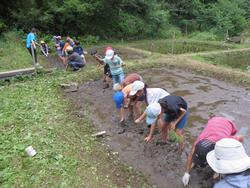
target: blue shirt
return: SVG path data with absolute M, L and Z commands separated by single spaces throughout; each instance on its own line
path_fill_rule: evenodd
M 226 175 L 222 180 L 215 184 L 213 188 L 250 188 L 250 176 L 249 171 L 247 175 L 247 172 L 245 175 L 244 173 L 236 175 Z
M 27 36 L 26 41 L 26 48 L 30 48 L 31 46 L 32 41 L 36 41 L 36 37 L 34 33 L 30 32 Z
M 103 59 L 104 63 L 109 65 L 110 69 L 111 75 L 119 75 L 123 73 L 122 64 L 123 62 L 119 56 L 115 55 L 112 60 L 107 59 L 105 58 Z

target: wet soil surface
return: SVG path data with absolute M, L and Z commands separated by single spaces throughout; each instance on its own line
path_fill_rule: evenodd
M 216 115 L 229 117 L 235 121 L 238 126 L 240 135 L 249 135 L 250 92 L 243 88 L 210 78 L 178 70 L 171 70 L 163 68 L 146 70 L 140 72 L 147 84 L 151 87 L 161 87 L 166 89 L 172 94 L 183 96 L 188 102 L 190 109 L 190 115 L 188 123 L 185 128 L 185 150 L 182 155 L 178 155 L 176 143 L 169 142 L 165 144 L 160 143 L 160 133 L 156 133 L 151 143 L 147 144 L 143 141 L 148 130 L 145 124 L 139 125 L 134 124 L 131 118 L 127 117 L 124 128 L 125 131 L 120 132 L 122 128 L 119 124 L 119 115 L 115 108 L 112 98 L 113 92 L 111 89 L 102 89 L 102 81 L 90 82 L 80 86 L 78 91 L 73 93 L 67 93 L 68 97 L 73 100 L 80 115 L 88 105 L 90 109 L 90 114 L 88 115 L 92 120 L 98 131 L 106 130 L 108 136 L 104 138 L 108 146 L 114 151 L 119 153 L 119 157 L 128 164 L 140 171 L 147 177 L 150 183 L 155 187 L 172 188 L 183 187 L 181 179 L 184 173 L 184 169 L 187 157 L 187 154 L 190 150 L 191 145 L 203 128 L 209 118 Z M 211 187 L 214 182 L 210 179 L 212 172 L 209 168 L 203 169 L 196 169 L 192 170 L 189 187 L 199 188 L 204 187 Z M 250 141 L 248 137 L 243 141 L 249 155 L 250 153 Z

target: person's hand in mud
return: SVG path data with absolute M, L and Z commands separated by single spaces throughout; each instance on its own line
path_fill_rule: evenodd
M 146 117 L 146 112 L 144 112 L 140 117 L 135 120 L 135 123 L 138 124 L 143 122 L 143 121 Z
M 144 141 L 147 143 L 149 143 L 152 139 L 153 138 L 150 134 L 149 136 L 145 137 Z

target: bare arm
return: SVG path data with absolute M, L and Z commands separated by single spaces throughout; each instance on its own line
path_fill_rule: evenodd
M 121 106 L 120 111 L 120 122 L 123 122 L 124 120 L 124 110 Z
M 190 176 L 190 174 L 189 174 L 194 164 L 192 161 L 192 159 L 195 149 L 195 145 L 193 144 L 192 148 L 187 160 L 185 172 L 182 178 L 182 183 L 183 181 L 184 186 L 187 186 L 189 182 Z
M 151 141 L 153 137 L 153 135 L 155 128 L 156 125 L 155 124 L 151 124 L 150 128 L 150 132 L 148 136 L 144 139 L 146 141 L 144 142 L 148 142 L 147 143 Z
M 181 114 L 179 116 L 176 120 L 176 121 L 172 123 L 171 128 L 174 129 L 176 128 L 176 126 L 180 121 L 186 113 L 186 110 L 184 108 L 180 108 L 180 110 Z
M 105 64 L 104 63 L 103 59 L 99 57 L 96 55 L 94 55 L 95 59 L 101 64 Z
M 140 123 L 146 118 L 146 112 L 144 112 L 139 118 L 135 120 L 135 123 L 139 124 Z
M 192 160 L 195 149 L 194 143 L 191 150 L 191 151 L 187 159 L 185 172 L 189 173 L 191 170 L 193 166 L 193 164 Z

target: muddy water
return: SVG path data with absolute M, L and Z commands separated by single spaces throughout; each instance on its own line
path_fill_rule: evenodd
M 188 123 L 185 128 L 186 148 L 180 157 L 177 152 L 177 145 L 170 142 L 164 145 L 159 142 L 160 136 L 157 132 L 152 143 L 144 144 L 143 140 L 147 132 L 147 127 L 143 124 L 139 126 L 134 124 L 128 116 L 126 120 L 125 132 L 122 134 L 118 134 L 121 128 L 119 124 L 118 114 L 112 101 L 112 95 L 113 93 L 111 89 L 102 89 L 102 83 L 99 81 L 86 83 L 80 87 L 78 92 L 70 94 L 76 104 L 79 108 L 80 113 L 88 105 L 91 110 L 90 117 L 98 130 L 103 130 L 107 131 L 108 135 L 105 139 L 108 146 L 116 152 L 118 152 L 121 159 L 134 168 L 142 172 L 149 180 L 154 187 L 168 188 L 175 187 L 182 187 L 181 178 L 183 176 L 186 159 L 192 143 L 203 128 L 209 117 L 216 115 L 225 116 L 234 120 L 239 128 L 239 132 L 244 135 L 249 135 L 250 93 L 243 88 L 236 86 L 210 78 L 189 73 L 179 70 L 170 70 L 162 68 L 163 69 L 155 69 L 145 70 L 140 72 L 146 82 L 151 87 L 161 87 L 167 89 L 170 93 L 183 96 L 188 102 L 190 109 L 190 117 Z M 196 168 L 191 172 L 190 187 L 198 188 L 205 187 L 211 187 L 213 183 L 210 177 L 212 172 L 209 168 L 205 169 Z M 250 155 L 250 140 L 248 136 L 244 142 L 248 152 Z

